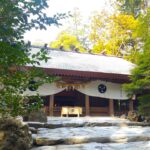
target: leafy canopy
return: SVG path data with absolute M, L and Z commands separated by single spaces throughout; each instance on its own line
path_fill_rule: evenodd
M 47 0 L 1 0 L 0 3 L 0 114 L 5 116 L 10 115 L 15 116 L 23 114 L 35 108 L 39 108 L 42 104 L 40 98 L 36 96 L 37 97 L 30 97 L 23 95 L 23 92 L 27 90 L 29 87 L 34 86 L 38 87 L 40 85 L 45 82 L 53 82 L 54 78 L 48 76 L 34 66 L 41 64 L 40 61 L 46 61 L 50 58 L 47 57 L 47 51 L 43 49 L 38 52 L 34 54 L 31 53 L 30 47 L 24 43 L 23 38 L 24 33 L 34 28 L 39 29 L 46 29 L 46 25 L 59 25 L 59 20 L 65 17 L 65 14 L 57 14 L 49 18 L 43 11 L 48 7 Z M 24 67 L 29 63 L 33 68 L 29 70 Z M 34 79 L 38 79 L 34 85 L 30 84 Z
M 62 46 L 63 46 L 64 49 L 68 50 L 72 50 L 75 48 L 79 48 L 81 52 L 91 49 L 91 52 L 96 54 L 103 53 L 110 55 L 121 56 L 133 62 L 135 61 L 135 57 L 136 57 L 139 51 L 138 43 L 136 37 L 135 31 L 138 26 L 138 20 L 133 17 L 132 15 L 123 14 L 119 13 L 111 15 L 105 12 L 95 12 L 91 18 L 90 19 L 91 24 L 90 26 L 86 26 L 80 21 L 82 20 L 79 12 L 76 10 L 72 16 L 72 25 L 68 25 L 70 26 L 64 31 L 59 34 L 56 40 L 56 41 L 51 42 L 50 46 L 54 48 L 58 48 Z
M 139 101 L 140 99 L 140 104 L 139 109 L 142 114 L 146 115 L 150 115 L 150 32 L 149 28 L 150 22 L 150 9 L 148 9 L 147 12 L 148 13 L 143 15 L 139 18 L 140 22 L 140 25 L 138 29 L 138 35 L 143 43 L 143 49 L 139 55 L 137 61 L 136 60 L 137 67 L 132 71 L 132 75 L 131 77 L 132 83 L 125 85 L 126 90 L 130 92 L 132 96 L 132 94 L 137 94 Z
M 61 32 L 58 36 L 56 40 L 57 41 L 54 41 L 50 43 L 50 47 L 55 48 L 59 48 L 61 47 L 65 50 L 76 50 L 82 52 L 86 52 L 86 51 L 83 46 L 82 46 L 80 42 L 77 38 L 77 37 L 66 32 Z
M 134 16 L 135 18 L 138 17 L 141 12 L 145 10 L 146 6 L 146 4 L 147 0 L 117 0 L 118 7 L 120 11 L 126 14 L 128 14 Z
M 135 18 L 131 15 L 129 15 L 118 13 L 120 14 L 109 15 L 106 13 L 96 13 L 92 18 L 91 25 L 91 29 L 90 38 L 93 43 L 93 50 L 92 48 L 93 53 L 100 53 L 104 51 L 105 51 L 106 54 L 109 54 L 117 56 L 122 56 L 127 59 L 133 61 L 135 56 L 138 51 L 137 49 L 137 45 L 135 31 L 138 26 L 138 20 L 134 19 Z

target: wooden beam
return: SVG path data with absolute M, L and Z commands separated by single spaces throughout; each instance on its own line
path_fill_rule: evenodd
M 133 100 L 129 100 L 129 111 L 133 111 L 134 109 L 133 104 Z
M 110 116 L 114 116 L 114 108 L 113 99 L 110 99 L 109 102 L 109 114 Z
M 90 114 L 90 107 L 89 104 L 90 106 L 89 101 L 89 96 L 87 95 L 85 95 L 85 112 L 86 116 L 89 116 Z
M 49 100 L 49 115 L 52 116 L 53 116 L 53 112 L 54 108 L 53 110 L 54 106 L 54 95 L 50 95 Z

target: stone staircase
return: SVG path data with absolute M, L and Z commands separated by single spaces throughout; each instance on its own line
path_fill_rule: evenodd
M 122 150 L 150 150 L 150 124 L 146 123 L 131 122 L 127 120 L 116 118 L 111 118 L 107 117 L 99 118 L 86 117 L 84 118 L 49 118 L 48 123 L 28 122 L 28 123 L 33 134 L 32 135 L 34 143 L 34 148 L 33 146 L 32 150 L 86 150 Z

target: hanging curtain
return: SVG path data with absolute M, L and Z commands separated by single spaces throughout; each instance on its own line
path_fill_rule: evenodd
M 84 94 L 89 96 L 105 98 L 117 100 L 125 100 L 129 99 L 126 92 L 122 89 L 122 84 L 113 83 L 99 80 L 95 81 L 92 81 L 88 83 L 87 83 L 83 86 L 78 87 L 80 88 L 74 88 L 78 91 Z M 24 91 L 24 95 L 28 95 L 29 96 L 38 94 L 42 96 L 53 95 L 63 91 L 63 90 L 68 89 L 65 87 L 57 86 L 57 84 L 55 83 L 48 84 L 48 83 L 41 86 L 36 90 L 38 91 L 31 91 L 28 89 L 25 93 Z M 106 86 L 106 91 L 104 93 L 100 93 L 98 89 L 98 86 L 101 84 Z
M 114 83 L 102 81 L 100 80 L 96 80 L 98 81 L 93 81 L 86 84 L 84 88 L 82 87 L 81 87 L 78 89 L 77 90 L 82 93 L 89 96 L 98 97 L 106 98 L 111 99 L 122 100 L 126 100 L 130 98 L 128 97 L 126 92 L 123 89 L 121 84 Z M 107 86 L 106 87 L 106 91 L 104 93 L 100 93 L 98 89 L 98 87 L 100 84 L 103 85 Z
M 28 89 L 25 93 L 24 91 L 24 95 L 31 96 L 37 95 L 37 93 L 41 96 L 45 96 L 52 95 L 56 94 L 64 90 L 66 88 L 63 88 L 57 87 L 55 83 L 50 83 L 52 84 L 48 83 L 46 84 L 44 84 L 37 89 L 36 91 L 32 91 Z

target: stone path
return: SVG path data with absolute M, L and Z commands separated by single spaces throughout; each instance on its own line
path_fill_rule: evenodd
M 34 140 L 34 144 L 38 147 L 36 147 L 31 150 L 121 150 L 146 150 L 150 150 L 150 128 L 149 124 L 131 122 L 127 120 L 117 118 L 103 117 L 85 117 L 83 118 L 48 118 L 48 122 L 46 124 L 40 123 L 28 123 L 34 128 L 34 124 L 37 129 L 37 134 L 32 134 Z
M 31 149 L 34 150 L 150 150 L 150 142 L 131 142 L 129 143 L 110 143 L 112 144 L 108 143 L 107 144 L 101 143 L 91 143 L 81 144 L 69 145 L 65 145 L 49 146 L 43 146 L 36 148 Z
M 73 118 L 55 117 L 49 117 L 48 120 L 49 121 L 45 123 L 33 122 L 28 122 L 28 123 L 30 127 L 41 128 L 48 128 L 53 129 L 53 128 L 70 127 L 76 127 L 95 126 L 150 126 L 150 124 L 149 123 L 137 122 L 132 122 L 128 120 L 124 119 L 108 117 L 87 117 Z

